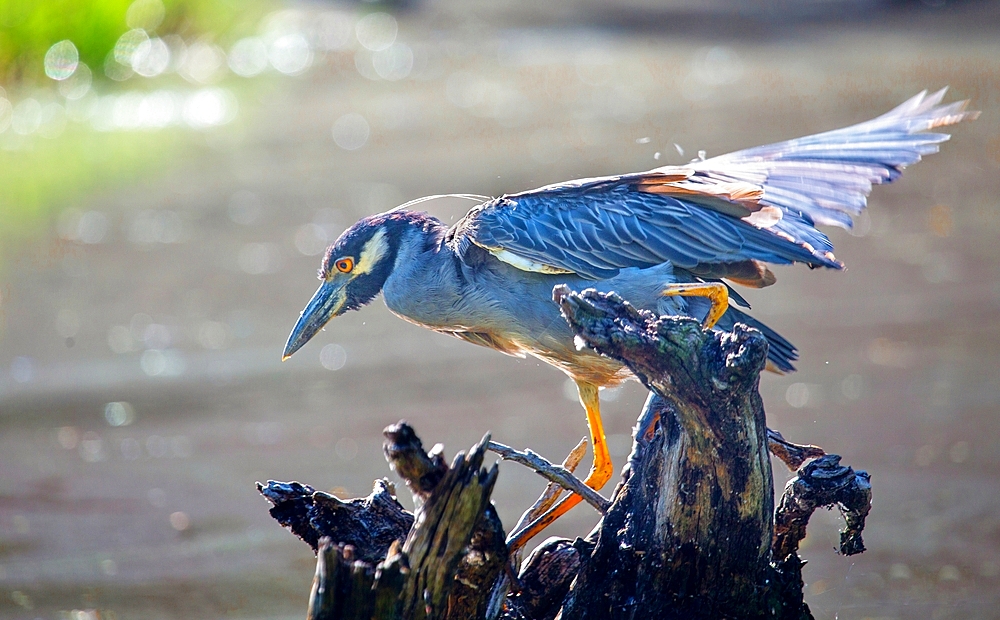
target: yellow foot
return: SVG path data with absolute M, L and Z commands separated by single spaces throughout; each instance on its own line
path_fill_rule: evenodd
M 712 329 L 728 308 L 728 290 L 725 284 L 714 282 L 705 282 L 703 283 L 676 283 L 668 285 L 661 295 L 666 296 L 696 296 L 709 298 L 712 305 L 709 312 L 703 322 L 703 329 Z
M 598 387 L 593 384 L 577 381 L 580 399 L 586 410 L 592 443 L 594 447 L 594 463 L 584 483 L 593 490 L 600 490 L 610 479 L 613 473 L 613 463 L 609 453 L 600 415 Z M 511 539 L 508 545 L 509 552 L 512 554 L 561 516 L 583 500 L 579 495 L 571 494 L 533 521 Z

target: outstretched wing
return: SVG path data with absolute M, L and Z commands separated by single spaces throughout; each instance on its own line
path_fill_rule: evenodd
M 855 126 L 694 162 L 684 167 L 664 167 L 641 173 L 572 181 L 495 199 L 473 209 L 456 227 L 460 233 L 502 260 L 527 271 L 572 272 L 594 280 L 615 276 L 622 267 L 648 267 L 668 261 L 703 277 L 728 279 L 753 286 L 765 286 L 775 280 L 762 263 L 786 264 L 800 261 L 813 266 L 842 268 L 833 256 L 830 240 L 814 226 L 826 223 L 850 228 L 852 216 L 861 212 L 873 185 L 894 181 L 904 167 L 935 151 L 949 135 L 921 132 L 977 116 L 977 112 L 964 112 L 966 101 L 940 106 L 944 91 L 929 95 L 922 93 L 883 116 Z

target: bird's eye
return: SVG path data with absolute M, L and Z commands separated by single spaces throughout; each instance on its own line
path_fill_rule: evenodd
M 349 257 L 344 257 L 336 261 L 335 266 L 338 271 L 344 273 L 349 273 L 353 270 L 354 266 L 354 260 Z

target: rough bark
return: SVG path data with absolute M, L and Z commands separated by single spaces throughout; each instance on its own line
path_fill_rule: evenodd
M 257 487 L 274 505 L 270 514 L 318 551 L 317 571 L 309 606 L 309 618 L 419 619 L 424 618 L 525 620 L 643 618 L 808 620 L 811 616 L 802 596 L 801 562 L 796 551 L 815 508 L 838 506 L 848 523 L 840 542 L 844 555 L 864 551 L 861 534 L 871 501 L 869 475 L 845 466 L 818 447 L 794 445 L 767 428 L 757 384 L 767 356 L 767 342 L 759 332 L 738 324 L 730 333 L 704 332 L 695 320 L 640 313 L 615 295 L 556 289 L 554 298 L 585 345 L 625 363 L 652 392 L 636 426 L 632 452 L 602 521 L 586 539 L 549 539 L 531 553 L 516 577 L 509 566 L 503 528 L 489 500 L 498 470 L 481 467 L 490 436 L 447 465 L 439 448 L 426 453 L 412 428 L 402 422 L 386 429 L 385 457 L 415 495 L 416 515 L 402 510 L 388 481 L 377 481 L 369 498 L 342 501 L 298 483 L 271 482 Z M 529 452 L 497 446 L 508 457 L 536 469 L 550 481 L 573 488 L 571 467 L 559 467 Z M 775 510 L 769 450 L 796 471 Z M 592 497 L 591 504 L 604 509 L 604 498 Z
M 601 525 L 594 552 L 572 587 L 563 616 L 577 618 L 647 617 L 710 618 L 763 616 L 766 606 L 772 524 L 773 498 L 767 431 L 757 383 L 767 357 L 767 342 L 760 333 L 738 324 L 732 333 L 705 332 L 697 321 L 680 317 L 659 317 L 636 310 L 616 296 L 587 292 L 579 295 L 562 290 L 556 298 L 569 322 L 588 346 L 625 363 L 653 392 L 642 415 L 627 472 Z
M 459 453 L 448 467 L 440 453 L 427 454 L 412 429 L 404 422 L 386 428 L 385 454 L 393 470 L 399 473 L 413 493 L 418 506 L 415 516 L 405 511 L 393 497 L 391 484 L 377 480 L 372 495 L 362 500 L 341 501 L 296 482 L 258 484 L 259 491 L 274 505 L 270 514 L 317 551 L 317 570 L 310 599 L 308 617 L 312 620 L 359 618 L 385 620 L 435 618 L 462 620 L 485 617 L 492 587 L 507 558 L 504 530 L 489 500 L 499 470 L 496 465 L 487 470 L 482 467 L 488 435 L 467 454 Z

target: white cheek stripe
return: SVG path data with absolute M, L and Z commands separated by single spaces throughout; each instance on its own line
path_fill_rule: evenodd
M 363 275 L 371 272 L 383 257 L 389 249 L 389 245 L 385 229 L 378 229 L 370 240 L 366 242 L 362 249 L 356 265 L 352 273 L 353 276 Z

